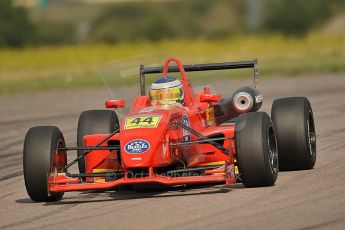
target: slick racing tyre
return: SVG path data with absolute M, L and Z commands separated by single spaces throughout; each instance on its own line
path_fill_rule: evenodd
M 235 126 L 236 155 L 238 163 L 238 167 L 242 183 L 247 187 L 269 186 L 274 185 L 278 175 L 278 151 L 274 128 L 273 124 L 267 114 L 263 112 L 253 112 L 239 115 L 236 121 Z
M 273 123 L 275 124 L 279 154 L 279 166 L 280 170 L 299 170 L 312 169 L 316 161 L 316 138 L 315 127 L 311 105 L 307 98 L 303 97 L 291 97 L 285 98 L 278 99 L 273 102 L 271 114 Z
M 65 143 L 64 138 L 61 132 L 57 127 L 51 126 L 39 126 L 37 127 L 30 128 L 25 137 L 23 155 L 23 166 L 25 185 L 28 194 L 33 201 L 40 202 L 47 202 L 60 200 L 64 193 L 53 193 L 49 192 L 49 187 L 48 180 L 57 175 L 57 173 L 61 172 L 64 166 L 66 166 L 67 160 L 66 151 L 59 150 L 59 148 L 65 148 Z
M 109 134 L 113 132 L 119 128 L 119 123 L 118 118 L 115 111 L 107 110 L 90 110 L 82 112 L 79 118 L 77 133 L 77 143 L 78 147 L 83 147 L 84 145 L 83 139 L 85 135 L 100 134 Z M 85 159 L 83 158 L 78 161 L 79 173 L 85 173 L 86 168 L 85 165 Z M 83 155 L 84 151 L 80 150 L 77 153 L 78 157 Z

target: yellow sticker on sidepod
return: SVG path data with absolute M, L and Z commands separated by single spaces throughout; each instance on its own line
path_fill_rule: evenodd
M 157 128 L 158 125 L 161 117 L 160 115 L 151 115 L 149 116 L 139 116 L 127 117 L 126 120 L 125 125 L 125 129 L 145 128 Z

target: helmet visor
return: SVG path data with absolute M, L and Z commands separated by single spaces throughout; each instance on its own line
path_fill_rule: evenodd
M 153 102 L 154 103 L 159 101 L 161 103 L 177 102 L 182 100 L 183 93 L 182 92 L 182 88 L 166 88 L 164 89 L 150 90 L 150 96 L 151 102 Z

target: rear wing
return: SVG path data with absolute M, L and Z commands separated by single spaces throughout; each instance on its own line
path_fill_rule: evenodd
M 258 83 L 258 63 L 257 59 L 256 59 L 249 61 L 229 62 L 219 63 L 197 64 L 187 65 L 183 65 L 185 72 L 206 71 L 216 70 L 235 69 L 249 68 L 253 68 L 254 85 L 257 89 Z M 141 96 L 145 95 L 145 75 L 148 74 L 153 74 L 162 73 L 164 68 L 163 66 L 161 67 L 145 67 L 144 65 L 140 65 L 140 80 Z M 179 72 L 179 70 L 178 66 L 169 66 L 168 68 L 168 72 Z

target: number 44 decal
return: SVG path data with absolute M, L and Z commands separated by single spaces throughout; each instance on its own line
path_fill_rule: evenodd
M 139 116 L 127 117 L 126 120 L 125 125 L 125 129 L 145 128 L 157 128 L 161 118 L 161 115 L 141 115 L 143 116 Z
M 141 119 L 145 117 L 138 117 L 136 118 L 132 121 L 129 123 L 133 124 L 137 124 L 137 125 L 141 123 L 145 123 L 152 124 L 150 123 L 154 122 L 152 117 L 146 117 L 145 119 Z

